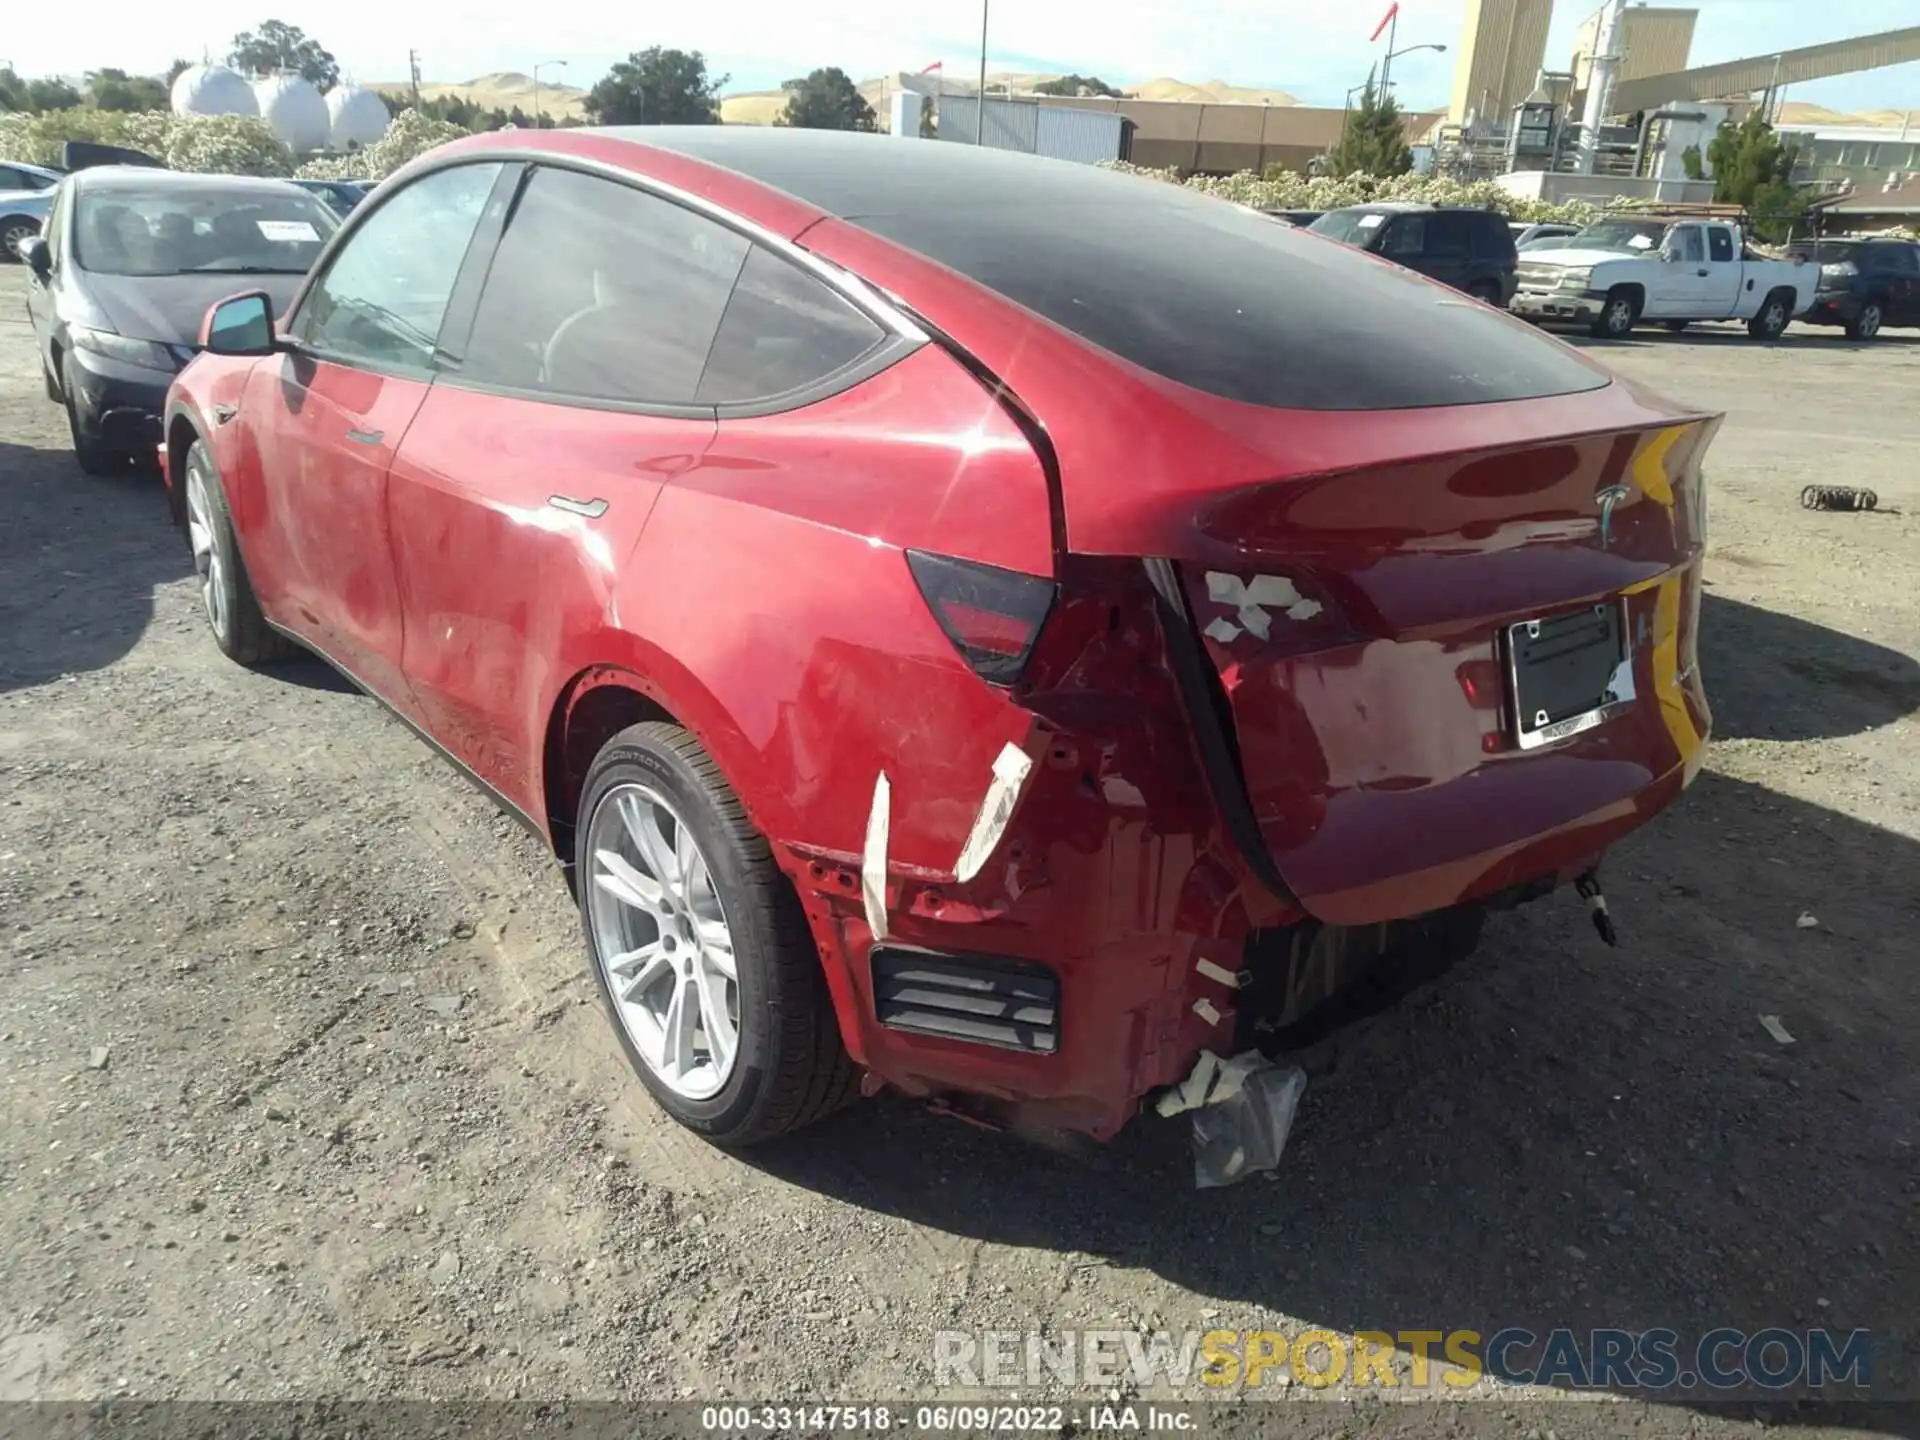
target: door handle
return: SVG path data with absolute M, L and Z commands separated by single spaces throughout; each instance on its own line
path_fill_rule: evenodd
M 604 498 L 595 497 L 588 500 L 582 500 L 562 495 L 550 495 L 547 501 L 548 505 L 559 510 L 587 518 L 597 519 L 605 514 L 610 506 Z
M 354 443 L 370 445 L 377 445 L 383 442 L 383 432 L 378 430 L 368 431 L 356 429 L 348 429 L 346 433 L 346 439 Z

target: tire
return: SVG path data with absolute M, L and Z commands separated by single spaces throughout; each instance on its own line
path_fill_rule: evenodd
M 1849 337 L 1858 341 L 1873 340 L 1879 333 L 1885 316 L 1878 301 L 1867 301 L 1863 305 L 1859 314 L 1846 324 L 1846 332 Z
M 80 392 L 74 380 L 72 358 L 63 358 L 61 387 L 74 455 L 82 472 L 90 476 L 105 477 L 124 473 L 128 467 L 128 457 L 108 446 L 88 419 L 81 414 L 77 398 Z
M 1768 294 L 1759 310 L 1748 322 L 1748 332 L 1751 338 L 1770 342 L 1778 339 L 1785 330 L 1791 318 L 1791 300 L 1782 292 L 1776 291 Z
M 1624 339 L 1629 335 L 1639 317 L 1639 305 L 1631 290 L 1623 286 L 1610 291 L 1599 315 L 1591 322 L 1590 333 L 1597 338 Z
M 1685 332 L 1691 322 L 1687 320 L 1669 320 L 1664 322 L 1664 327 L 1669 333 L 1678 334 Z
M 1500 287 L 1496 284 L 1480 283 L 1469 287 L 1466 293 L 1472 297 L 1497 309 L 1505 309 Z
M 19 264 L 22 260 L 18 246 L 23 240 L 40 234 L 40 225 L 33 220 L 19 217 L 9 217 L 0 221 L 0 259 Z
M 859 1073 L 845 1053 L 817 949 L 794 894 L 718 767 L 687 731 L 666 721 L 632 725 L 607 742 L 588 772 L 575 829 L 577 892 L 593 970 L 609 1019 L 633 1069 L 664 1110 L 682 1125 L 721 1147 L 743 1147 L 796 1130 L 827 1116 L 854 1097 Z M 656 1020 L 645 997 L 657 1003 L 666 996 L 694 996 L 707 1055 L 699 1060 L 689 1031 L 673 1077 L 647 1052 L 665 1052 L 674 1013 L 670 999 Z M 637 838 L 635 807 L 653 817 L 663 847 L 682 876 L 694 876 L 681 891 L 660 884 Z M 704 1001 L 716 992 L 723 1007 L 730 1003 L 735 1047 L 722 1075 Z M 673 913 L 664 921 L 621 898 L 637 870 Z M 710 963 L 715 948 L 707 941 L 716 921 L 731 950 L 731 982 Z
M 286 657 L 295 647 L 268 624 L 259 605 L 238 548 L 222 484 L 205 442 L 196 438 L 187 456 L 182 485 L 188 539 L 201 592 L 202 608 L 218 648 L 231 660 L 250 667 Z

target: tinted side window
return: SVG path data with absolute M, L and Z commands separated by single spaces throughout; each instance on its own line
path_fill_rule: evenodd
M 756 247 L 747 257 L 712 346 L 698 390 L 698 401 L 717 404 L 776 396 L 816 382 L 858 359 L 884 340 L 883 329 L 826 284 L 767 251 Z
M 26 173 L 8 166 L 0 166 L 0 191 L 11 190 L 28 190 L 37 188 Z
M 1381 249 L 1384 254 L 1391 256 L 1418 256 L 1427 252 L 1427 222 L 1429 217 L 1423 214 L 1405 214 L 1390 219 L 1386 240 Z
M 474 381 L 579 398 L 671 405 L 693 404 L 708 356 L 751 243 L 741 235 L 674 203 L 612 180 L 559 169 L 535 170 L 496 253 L 479 305 L 461 374 Z
M 1470 216 L 1473 241 L 1473 253 L 1476 258 L 1503 259 L 1514 253 L 1516 236 L 1510 226 L 1496 215 L 1476 213 Z M 1541 234 L 1559 233 L 1549 229 Z
M 1890 273 L 1912 276 L 1920 274 L 1920 247 L 1912 244 L 1888 247 L 1883 268 Z
M 428 174 L 387 198 L 345 242 L 307 296 L 292 332 L 316 351 L 339 362 L 412 372 L 429 370 L 454 283 L 501 169 L 495 162 L 459 166 Z
M 1708 238 L 1710 259 L 1717 262 L 1731 261 L 1735 258 L 1731 232 L 1722 227 L 1716 226 L 1709 229 Z
M 1699 262 L 1705 259 L 1705 251 L 1700 227 L 1691 225 L 1676 228 L 1672 233 L 1669 244 L 1671 251 L 1679 256 L 1684 262 Z
M 1426 252 L 1435 258 L 1458 259 L 1465 258 L 1469 251 L 1470 236 L 1469 217 L 1461 211 L 1440 211 L 1426 216 Z

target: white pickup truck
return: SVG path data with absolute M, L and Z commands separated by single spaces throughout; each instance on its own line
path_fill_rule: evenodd
M 1658 322 L 1677 332 L 1691 322 L 1744 319 L 1753 338 L 1772 341 L 1815 302 L 1819 267 L 1796 260 L 1771 260 L 1749 255 L 1739 227 L 1727 221 L 1615 216 L 1592 223 L 1558 249 L 1529 250 L 1518 258 L 1516 290 L 1509 309 L 1534 322 L 1584 322 L 1595 336 L 1621 338 L 1640 322 Z

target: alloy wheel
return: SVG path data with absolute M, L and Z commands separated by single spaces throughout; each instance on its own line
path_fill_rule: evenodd
M 189 461 L 186 478 L 186 500 L 189 537 L 195 569 L 200 581 L 203 604 L 209 621 L 217 637 L 224 639 L 228 636 L 229 606 L 226 569 L 217 541 L 207 473 L 208 463 L 196 449 Z
M 706 858 L 682 817 L 662 795 L 642 784 L 627 783 L 610 788 L 597 805 L 587 827 L 588 915 L 593 951 L 623 1030 L 649 1070 L 680 1097 L 695 1101 L 713 1098 L 732 1075 L 739 1046 L 740 996 L 732 935 Z
M 1606 327 L 1609 334 L 1617 337 L 1627 335 L 1632 327 L 1632 309 L 1630 301 L 1620 298 L 1609 302 L 1606 315 Z
M 24 241 L 38 234 L 38 228 L 29 225 L 17 224 L 7 228 L 0 236 L 0 249 L 13 259 L 19 261 L 23 259 L 20 248 Z
M 1879 306 L 1871 303 L 1864 307 L 1856 322 L 1856 330 L 1859 338 L 1870 339 L 1876 336 L 1882 324 L 1882 314 Z

